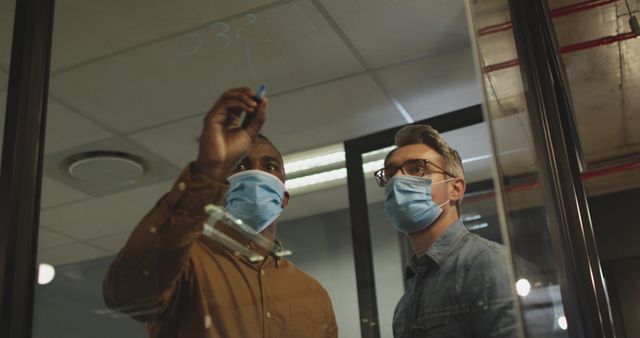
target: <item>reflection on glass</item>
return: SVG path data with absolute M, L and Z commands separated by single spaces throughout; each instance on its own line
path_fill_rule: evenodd
M 563 315 L 562 300 L 548 233 L 546 215 L 542 195 L 539 189 L 539 174 L 528 119 L 528 114 L 517 56 L 507 1 L 489 1 L 470 2 L 470 12 L 473 22 L 473 29 L 485 92 L 486 110 L 496 157 L 498 181 L 504 182 L 502 200 L 503 209 L 498 209 L 498 215 L 504 213 L 502 233 L 507 235 L 512 251 L 516 282 L 515 286 L 522 311 L 523 326 L 527 335 L 536 337 L 565 336 L 566 332 L 558 324 Z M 539 278 L 535 280 L 525 276 L 532 269 Z
M 268 270 L 264 274 L 231 253 L 229 265 L 206 270 L 203 245 L 187 245 L 195 234 L 171 233 L 172 226 L 204 216 L 201 192 L 194 193 L 187 164 L 197 159 L 204 117 L 217 95 L 230 87 L 268 85 L 270 96 L 268 121 L 262 129 L 283 155 L 320 147 L 478 103 L 480 99 L 474 78 L 461 2 L 381 1 L 286 1 L 259 0 L 235 1 L 197 1 L 190 6 L 166 1 L 141 1 L 128 4 L 104 0 L 90 6 L 77 2 L 58 2 L 56 8 L 38 259 L 55 267 L 55 279 L 36 289 L 34 336 L 80 337 L 91 331 L 97 337 L 145 337 L 145 327 L 129 317 L 148 321 L 152 332 L 186 329 L 185 333 L 255 329 L 257 321 L 276 329 L 296 318 L 291 329 L 306 337 L 332 330 L 331 307 L 343 337 L 359 337 L 360 323 L 345 186 L 331 183 L 321 192 L 310 189 L 314 169 L 290 180 L 307 187 L 292 194 L 278 227 L 278 238 L 295 253 L 290 260 L 312 276 L 300 282 L 301 272 L 284 282 Z M 381 322 L 368 325 L 380 325 L 384 337 L 391 335 L 393 310 L 404 290 L 401 243 L 394 229 L 384 219 L 382 203 L 370 205 L 375 211 L 374 248 Z M 345 176 L 340 151 L 322 160 L 332 174 L 317 180 L 338 181 Z M 364 160 L 367 173 L 379 168 L 387 150 Z M 276 180 L 234 181 L 239 185 L 278 187 Z M 102 298 L 102 281 L 112 265 L 106 285 L 108 309 Z M 282 292 L 300 294 L 281 298 L 271 288 L 284 285 Z M 249 313 L 243 324 L 231 316 L 243 310 Z M 489 228 L 479 219 L 469 223 L 479 231 Z M 258 290 L 261 285 L 266 291 L 248 295 L 238 290 Z M 270 218 L 248 223 L 268 226 Z M 250 163 L 243 163 L 244 168 L 267 169 Z M 267 267 L 278 259 L 268 256 Z M 276 268 L 296 268 L 284 263 Z M 194 257 L 187 247 L 199 250 Z M 252 282 L 250 288 L 237 287 Z

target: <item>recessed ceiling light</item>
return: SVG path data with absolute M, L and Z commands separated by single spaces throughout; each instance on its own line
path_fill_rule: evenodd
M 134 182 L 145 173 L 145 166 L 142 157 L 119 151 L 91 151 L 70 156 L 67 160 L 67 171 L 70 176 L 80 181 L 103 184 L 124 184 Z

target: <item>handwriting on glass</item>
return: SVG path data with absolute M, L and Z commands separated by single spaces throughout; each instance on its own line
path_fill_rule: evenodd
M 236 39 L 244 42 L 245 46 L 245 54 L 251 54 L 246 50 L 248 49 L 247 40 L 243 35 L 247 28 L 248 27 L 256 23 L 257 19 L 256 14 L 247 14 L 243 16 L 245 20 L 233 31 L 232 27 L 227 23 L 218 21 L 211 24 L 209 28 L 215 35 L 216 39 L 214 43 L 218 46 L 218 50 L 228 49 Z M 182 56 L 192 56 L 200 50 L 204 44 L 202 34 L 207 33 L 207 31 L 189 34 L 180 38 L 178 42 L 178 54 Z

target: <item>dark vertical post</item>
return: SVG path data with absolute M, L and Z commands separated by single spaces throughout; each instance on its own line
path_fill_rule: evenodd
M 579 141 L 577 140 L 569 92 L 552 25 L 546 0 L 509 0 L 517 49 L 526 96 L 533 139 L 538 160 L 553 249 L 555 254 L 566 317 L 569 324 L 569 331 L 572 337 L 614 337 L 612 318 L 597 250 L 585 193 L 580 176 L 581 163 Z
M 346 166 L 348 173 L 347 181 L 348 185 L 351 224 L 357 285 L 361 332 L 362 338 L 380 338 L 380 333 L 378 319 L 377 301 L 376 297 L 371 237 L 368 216 L 368 208 L 364 174 L 362 168 L 362 152 L 350 141 L 345 142 Z
M 34 292 L 36 279 L 37 234 L 39 217 L 39 208 L 49 66 L 54 5 L 53 0 L 21 0 L 16 2 L 15 21 L 13 33 L 12 51 L 6 111 L 0 182 L 0 336 L 8 338 L 26 338 L 31 336 Z

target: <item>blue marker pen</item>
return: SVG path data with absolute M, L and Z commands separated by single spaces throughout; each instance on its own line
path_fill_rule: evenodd
M 266 93 L 266 86 L 262 83 L 257 90 L 257 94 L 253 97 L 254 101 L 259 105 L 264 97 Z M 241 126 L 242 128 L 246 128 L 254 117 L 257 112 L 257 109 L 250 113 L 245 113 L 244 119 Z

